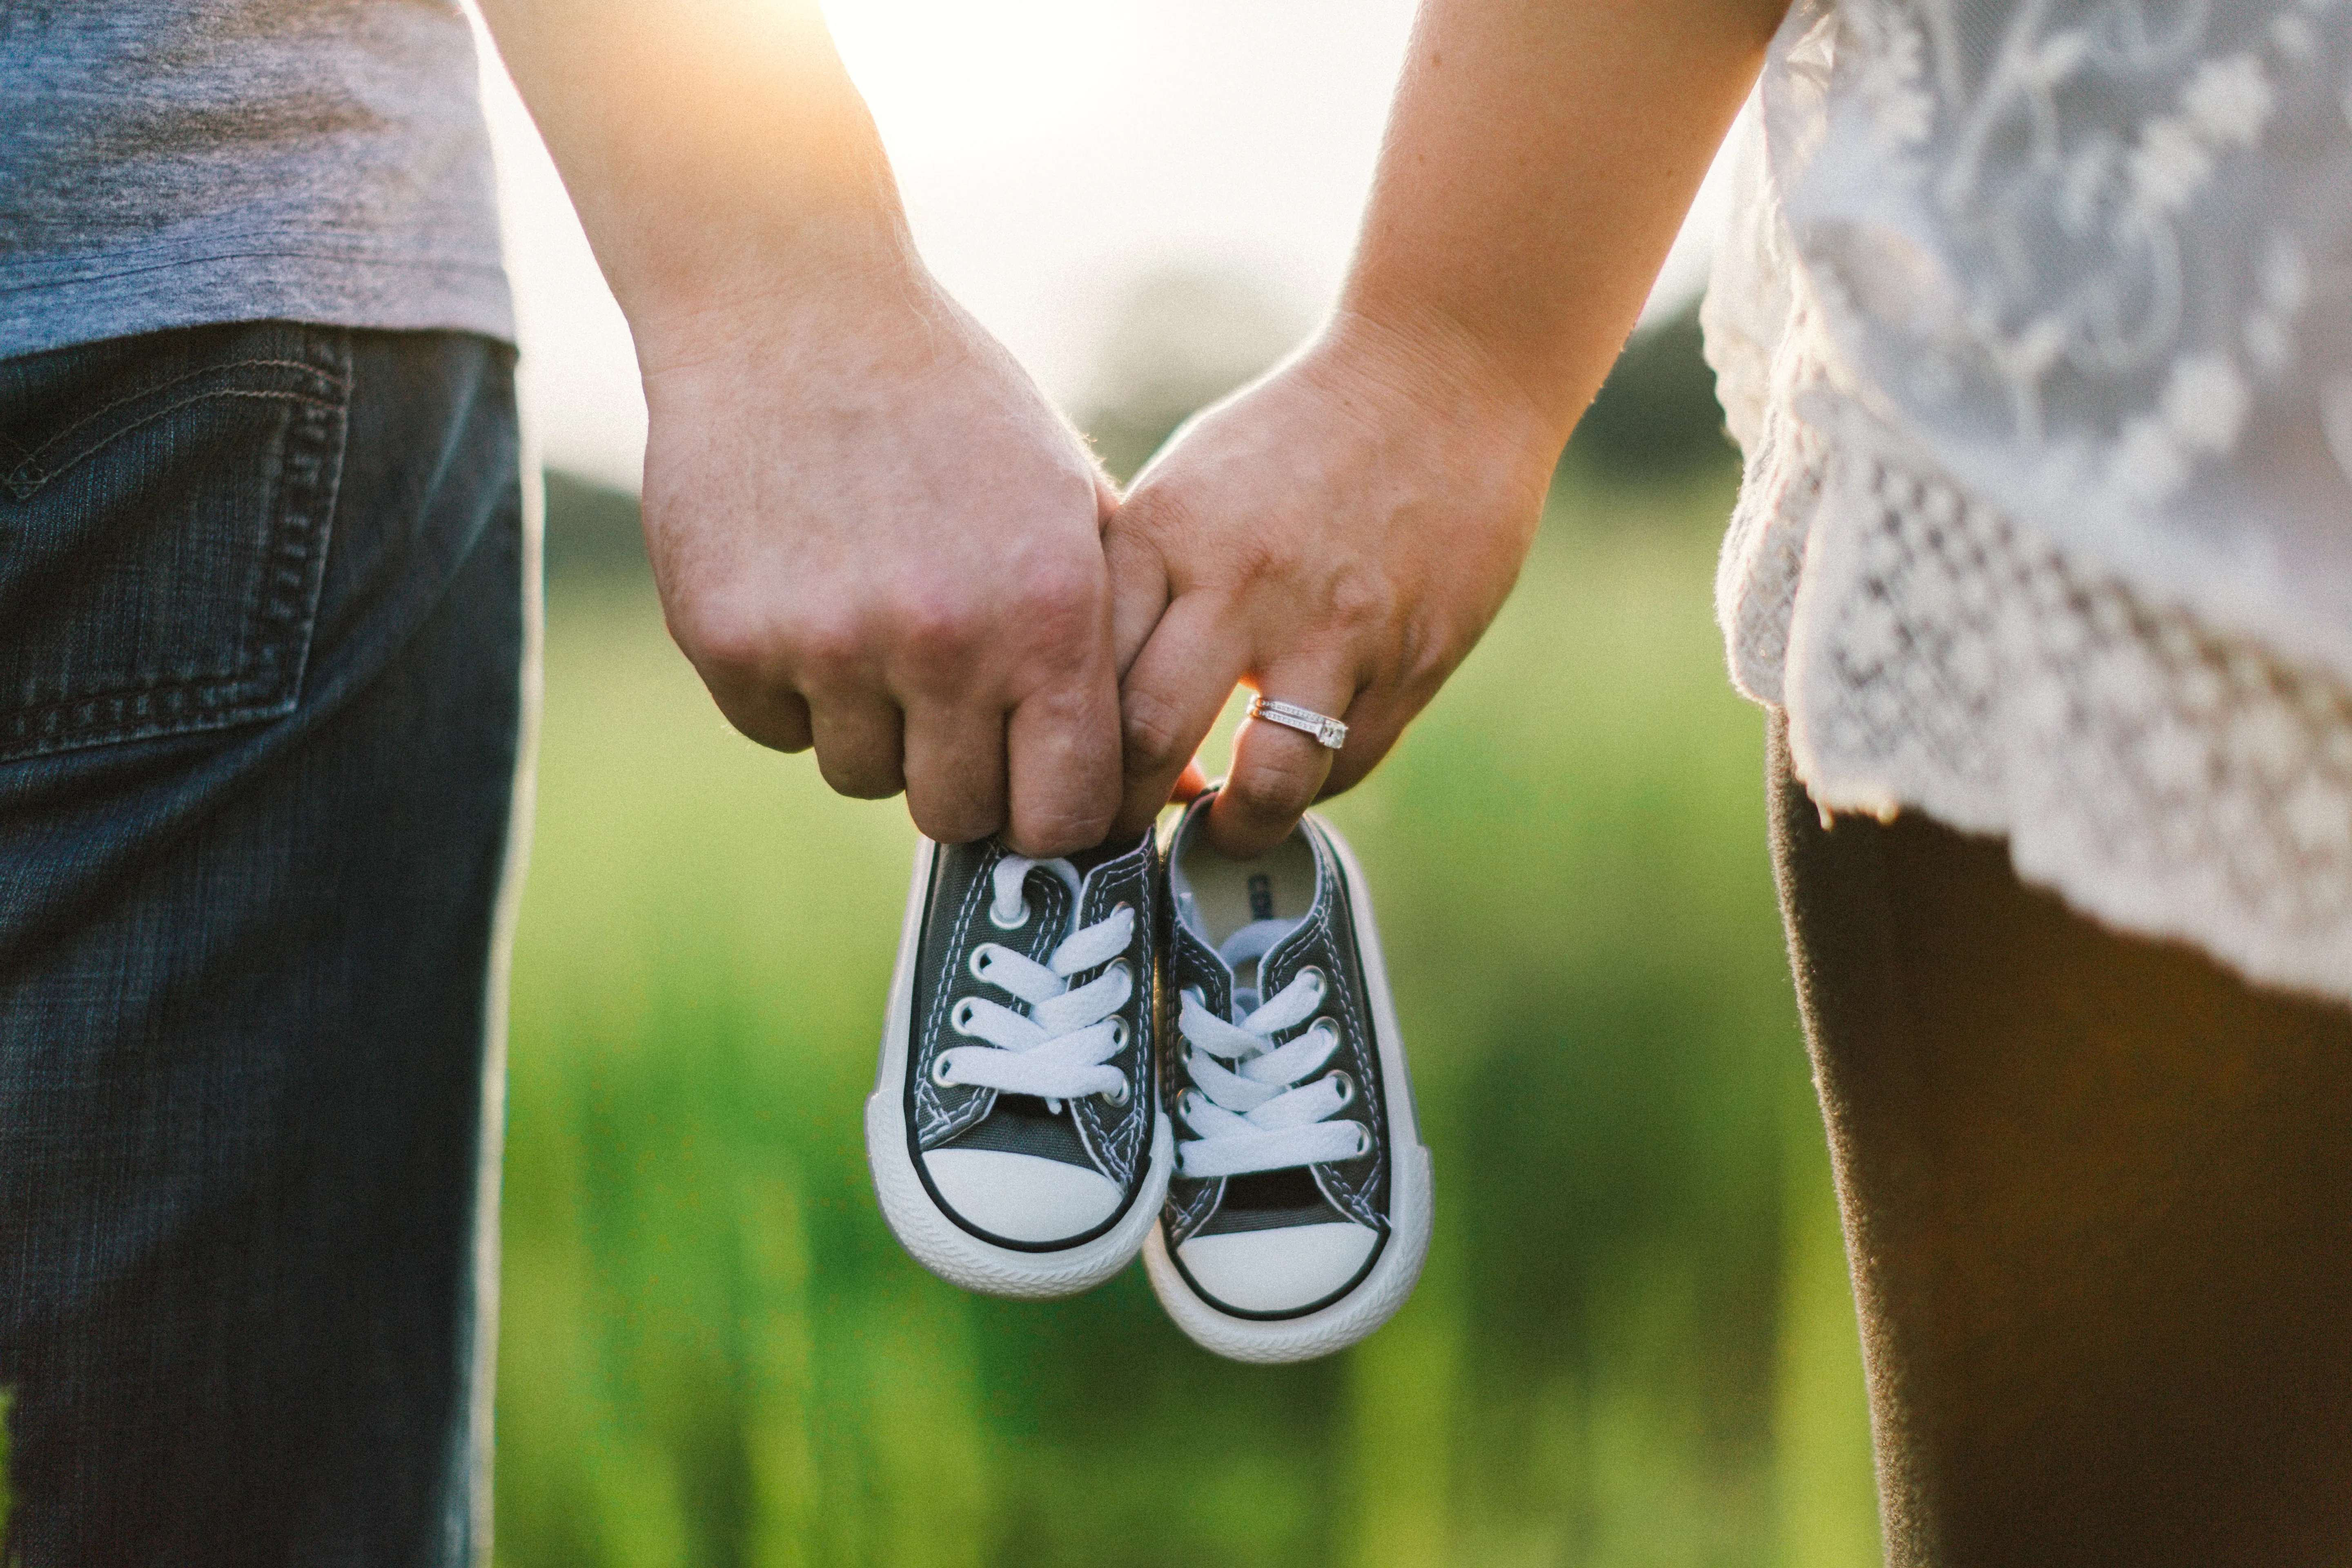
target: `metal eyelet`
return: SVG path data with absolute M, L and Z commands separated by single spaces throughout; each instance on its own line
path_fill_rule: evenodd
M 1128 1083 L 1123 1078 L 1114 1091 L 1103 1091 L 1101 1097 L 1114 1107 L 1124 1107 L 1129 1103 L 1131 1097 Z
M 1354 1102 L 1358 1096 L 1358 1087 L 1349 1074 L 1340 1069 L 1336 1069 L 1327 1076 L 1327 1080 L 1338 1084 L 1340 1097 L 1334 1108 L 1335 1111 Z
M 1358 1147 L 1353 1153 L 1345 1157 L 1349 1160 L 1360 1159 L 1372 1152 L 1374 1141 L 1370 1129 L 1362 1122 L 1350 1123 L 1356 1129 Z
M 989 969 L 992 966 L 993 955 L 1002 950 L 992 943 L 982 943 L 974 949 L 968 962 L 968 970 L 974 978 L 987 982 Z
M 995 928 L 1002 931 L 1013 931 L 1021 929 L 1027 924 L 1033 912 L 1024 896 L 1018 919 L 1007 920 L 1002 915 L 993 900 L 990 904 L 988 911 L 989 920 Z
M 976 1006 L 973 999 L 966 998 L 957 1004 L 950 1016 L 951 1026 L 960 1033 L 969 1034 L 971 1021 L 976 1015 Z
M 958 1087 L 956 1081 L 946 1076 L 950 1066 L 946 1055 L 942 1054 L 934 1058 L 929 1076 L 935 1086 L 940 1088 Z
M 1115 1052 L 1124 1050 L 1129 1041 L 1129 1032 L 1124 1018 L 1115 1017 L 1111 1020 Z
M 1318 967 L 1309 966 L 1299 971 L 1299 976 L 1303 978 L 1311 978 L 1318 999 L 1329 994 L 1329 985 L 1328 977 Z

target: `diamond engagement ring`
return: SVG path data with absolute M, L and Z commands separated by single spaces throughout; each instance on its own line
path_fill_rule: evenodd
M 1309 734 L 1323 747 L 1335 751 L 1343 749 L 1349 727 L 1340 721 L 1303 707 L 1270 700 L 1260 695 L 1253 697 L 1247 710 L 1248 717 L 1268 721 Z

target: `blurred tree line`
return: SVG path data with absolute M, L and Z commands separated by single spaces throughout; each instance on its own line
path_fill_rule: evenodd
M 1223 273 L 1173 270 L 1147 276 L 1130 289 L 1117 314 L 1077 418 L 1114 478 L 1125 485 L 1187 418 L 1264 374 L 1305 336 L 1302 325 L 1251 281 Z M 1561 478 L 1620 483 L 1688 479 L 1738 465 L 1703 354 L 1696 301 L 1675 315 L 1638 331 L 1628 342 L 1561 458 Z M 547 569 L 551 576 L 642 575 L 646 569 L 636 498 L 625 491 L 557 470 L 548 476 Z
M 1108 335 L 1093 390 L 1078 419 L 1115 478 L 1125 484 L 1187 418 L 1263 374 L 1306 336 L 1300 325 L 1248 280 L 1220 273 L 1168 271 L 1144 278 L 1129 292 Z M 1736 462 L 1702 351 L 1696 300 L 1675 316 L 1637 331 L 1628 342 L 1563 457 L 1564 468 L 1612 480 L 1681 479 Z

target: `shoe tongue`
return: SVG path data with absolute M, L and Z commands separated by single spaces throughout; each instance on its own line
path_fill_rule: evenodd
M 1299 919 L 1266 919 L 1255 921 L 1236 930 L 1218 948 L 1218 956 L 1230 967 L 1237 969 L 1244 963 L 1255 962 L 1300 924 Z
M 1301 924 L 1300 919 L 1269 919 L 1255 921 L 1231 933 L 1216 952 L 1234 975 L 1233 1009 L 1235 1023 L 1262 1004 L 1261 962 L 1265 954 Z
M 1197 896 L 1191 887 L 1185 856 L 1181 851 L 1171 856 L 1170 872 L 1171 901 L 1176 920 L 1228 973 L 1231 1019 L 1237 1023 L 1262 1004 L 1259 973 L 1263 956 L 1305 922 L 1305 916 L 1255 919 L 1228 933 L 1221 944 L 1213 939 L 1201 913 Z M 1253 912 L 1271 909 L 1271 900 L 1261 905 L 1253 890 Z

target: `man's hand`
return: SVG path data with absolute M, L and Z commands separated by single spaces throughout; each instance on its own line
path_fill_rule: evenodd
M 1119 831 L 1137 829 L 1159 809 L 1239 681 L 1266 696 L 1345 720 L 1350 731 L 1338 754 L 1302 732 L 1263 721 L 1244 723 L 1226 784 L 1210 813 L 1210 839 L 1225 854 L 1246 858 L 1278 844 L 1314 799 L 1349 788 L 1374 766 L 1477 640 L 1510 588 L 1534 533 L 1560 436 L 1551 421 L 1459 344 L 1432 332 L 1407 337 L 1346 316 L 1307 354 L 1189 427 L 1142 476 L 1107 533 L 1122 658 L 1128 783 Z
M 891 288 L 840 286 L 666 323 L 656 338 L 640 333 L 651 419 L 645 503 L 648 542 L 670 628 L 727 717 L 751 739 L 787 752 L 814 746 L 824 780 L 841 794 L 875 799 L 905 790 L 914 822 L 932 838 L 959 843 L 1000 830 L 1024 854 L 1064 854 L 1101 841 L 1118 801 L 1118 699 L 1100 528 L 1116 499 L 1079 442 L 1010 357 L 919 270 L 895 276 Z
M 915 823 L 936 839 L 961 842 L 1001 830 L 1022 853 L 1059 855 L 1099 843 L 1118 805 L 1118 719 L 1101 526 L 1115 498 L 1081 445 L 1008 355 L 938 288 L 914 252 L 880 141 L 831 43 L 817 0 L 482 0 L 485 16 L 551 148 L 635 338 L 651 416 L 645 493 L 648 544 L 672 632 L 731 721 L 754 739 L 787 751 L 814 746 L 825 780 L 853 796 L 906 792 Z

